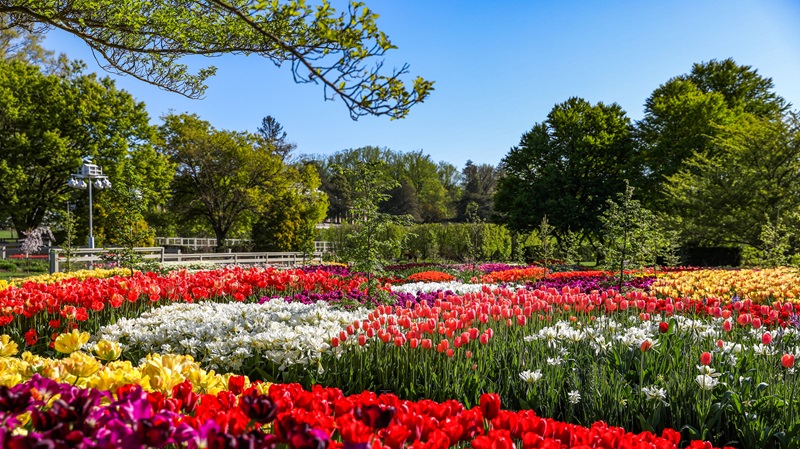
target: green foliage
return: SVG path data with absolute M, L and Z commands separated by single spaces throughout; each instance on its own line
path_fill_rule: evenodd
M 791 248 L 790 241 L 795 235 L 793 231 L 794 226 L 787 226 L 778 213 L 773 222 L 769 216 L 765 217 L 765 223 L 762 227 L 760 238 L 762 245 L 757 254 L 755 264 L 759 266 L 770 267 L 775 267 L 788 265 L 790 261 L 790 252 Z M 797 222 L 797 217 L 795 216 L 792 221 Z
M 800 208 L 800 198 L 796 194 L 800 185 L 800 134 L 796 117 L 791 116 L 781 121 L 768 120 L 742 113 L 734 123 L 719 128 L 716 136 L 711 140 L 709 152 L 696 154 L 685 162 L 681 170 L 669 178 L 665 187 L 668 197 L 682 218 L 685 240 L 710 246 L 731 244 L 757 247 L 761 245 L 761 232 L 765 216 L 774 217 L 781 211 L 792 214 Z
M 70 212 L 69 205 L 68 204 L 64 214 L 61 215 L 60 224 L 64 234 L 59 254 L 65 256 L 65 263 L 64 265 L 66 273 L 72 271 L 72 260 L 75 256 L 76 242 L 76 230 L 77 220 L 74 214 Z
M 386 176 L 385 163 L 379 162 L 367 162 L 358 165 L 353 169 L 341 169 L 346 176 L 355 180 L 354 185 L 355 198 L 352 205 L 353 226 L 347 238 L 349 244 L 343 256 L 352 261 L 354 270 L 367 273 L 371 284 L 375 278 L 374 276 L 382 272 L 383 266 L 387 263 L 386 254 L 399 253 L 405 239 L 405 233 L 395 231 L 391 225 L 410 225 L 410 217 L 397 216 L 379 211 L 380 204 L 388 199 L 388 195 L 383 192 L 397 185 L 397 181 Z M 369 285 L 369 291 L 375 291 L 375 285 Z
M 469 159 L 462 171 L 461 183 L 461 195 L 457 203 L 457 213 L 456 220 L 464 222 L 470 221 L 470 205 L 474 203 L 477 208 L 474 212 L 483 221 L 490 221 L 494 213 L 494 196 L 500 172 L 493 166 L 489 164 L 482 164 L 476 165 Z
M 617 196 L 617 201 L 608 200 L 608 208 L 600 218 L 603 225 L 603 253 L 605 258 L 604 263 L 610 268 L 619 270 L 619 289 L 621 289 L 625 270 L 650 266 L 655 266 L 659 257 L 668 256 L 674 251 L 675 234 L 664 229 L 659 225 L 655 215 L 649 210 L 644 208 L 639 201 L 633 198 L 634 187 L 627 185 L 625 192 Z
M 458 173 L 454 166 L 443 162 L 437 164 L 420 151 L 404 153 L 376 147 L 363 147 L 361 148 L 344 150 L 323 158 L 319 156 L 316 161 L 322 181 L 321 189 L 327 193 L 330 199 L 329 218 L 335 221 L 349 220 L 352 203 L 356 196 L 353 189 L 358 179 L 345 173 L 355 173 L 358 164 L 384 162 L 382 170 L 385 175 L 398 182 L 380 193 L 387 195 L 387 200 L 381 202 L 380 211 L 394 215 L 409 215 L 417 222 L 437 222 L 454 217 L 455 212 L 454 207 L 459 190 L 458 183 Z M 343 167 L 346 171 L 335 170 L 335 167 Z
M 287 176 L 295 181 L 282 192 L 266 207 L 266 211 L 262 214 L 252 228 L 252 239 L 257 250 L 264 251 L 301 251 L 305 254 L 313 253 L 314 247 L 314 240 L 317 234 L 316 225 L 322 221 L 328 208 L 327 196 L 319 190 L 320 182 L 317 171 L 312 164 L 295 167 L 290 167 L 287 171 Z
M 547 214 L 542 219 L 538 229 L 538 236 L 540 241 L 542 258 L 543 260 L 543 266 L 547 271 L 549 262 L 552 258 L 553 252 L 551 239 L 553 228 L 549 223 L 547 219 Z M 546 278 L 546 271 L 545 276 Z
M 229 233 L 239 227 L 249 227 L 280 193 L 286 191 L 289 185 L 286 168 L 271 146 L 253 134 L 215 130 L 209 123 L 201 120 L 195 115 L 182 114 L 163 116 L 164 124 L 160 127 L 161 139 L 159 150 L 177 164 L 177 172 L 173 184 L 172 210 L 184 222 L 201 221 L 210 227 L 218 240 L 218 248 L 222 247 Z
M 79 72 L 46 75 L 37 67 L 20 62 L 0 60 L 0 122 L 4 124 L 0 130 L 0 217 L 9 216 L 18 233 L 39 226 L 48 214 L 56 209 L 66 201 L 70 192 L 67 182 L 70 175 L 78 170 L 84 157 L 91 157 L 110 177 L 113 184 L 127 160 L 126 156 L 147 150 L 152 131 L 143 103 L 136 103 L 128 93 L 117 90 L 111 79 L 98 79 L 93 75 L 83 75 Z M 78 203 L 85 209 L 87 198 L 83 194 Z
M 561 241 L 561 258 L 566 265 L 571 266 L 576 266 L 582 262 L 581 251 L 581 245 L 582 243 L 580 234 L 569 230 L 563 237 Z
M 151 196 L 147 191 L 141 176 L 129 165 L 121 177 L 112 187 L 101 203 L 108 216 L 104 241 L 106 246 L 116 245 L 118 247 L 106 252 L 103 259 L 115 262 L 121 267 L 130 269 L 132 274 L 136 265 L 143 262 L 143 256 L 135 251 L 135 247 L 151 246 L 154 235 L 148 226 L 143 214 L 148 205 L 147 198 Z
M 0 13 L 7 17 L 10 25 L 54 27 L 73 34 L 84 40 L 105 61 L 101 65 L 114 72 L 129 74 L 138 79 L 193 98 L 200 98 L 206 89 L 205 80 L 217 72 L 213 66 L 193 71 L 179 60 L 189 55 L 218 56 L 230 53 L 261 56 L 278 65 L 290 65 L 295 82 L 322 84 L 326 99 L 341 98 L 354 119 L 364 115 L 386 115 L 392 118 L 403 118 L 414 104 L 421 102 L 433 91 L 433 82 L 416 77 L 408 87 L 402 79 L 409 72 L 407 63 L 388 73 L 383 67 L 383 55 L 395 47 L 376 24 L 377 15 L 362 3 L 350 3 L 346 11 L 336 11 L 327 0 L 311 4 L 295 1 L 282 1 L 246 3 L 218 0 L 201 6 L 173 1 L 111 0 L 76 0 L 65 3 L 48 0 L 20 1 L 13 0 L 0 5 Z
M 546 214 L 554 229 L 553 234 L 558 238 L 577 226 L 589 239 L 599 235 L 601 226 L 597 212 L 604 210 L 607 200 L 624 189 L 624 182 L 632 168 L 633 143 L 630 120 L 618 105 L 592 104 L 578 98 L 572 98 L 552 108 L 545 122 L 536 124 L 503 159 L 500 166 L 504 176 L 499 180 L 495 200 L 495 207 L 499 220 L 514 231 L 525 232 L 533 230 Z

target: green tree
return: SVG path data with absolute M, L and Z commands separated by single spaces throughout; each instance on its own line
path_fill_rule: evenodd
M 255 245 L 256 249 L 264 251 L 300 251 L 306 254 L 313 253 L 316 234 L 316 225 L 324 219 L 328 208 L 327 194 L 319 190 L 320 182 L 316 168 L 311 164 L 305 164 L 298 167 L 292 167 L 288 169 L 287 178 L 292 181 L 285 190 L 276 195 L 275 200 L 271 202 L 252 228 L 252 239 Z
M 201 5 L 175 1 L 113 0 L 74 0 L 70 2 L 1 0 L 0 11 L 10 26 L 56 28 L 73 34 L 84 40 L 101 59 L 101 64 L 109 71 L 131 75 L 138 79 L 193 98 L 201 97 L 206 88 L 204 81 L 215 73 L 213 65 L 193 72 L 180 59 L 190 55 L 217 56 L 228 53 L 261 56 L 278 65 L 288 64 L 296 82 L 322 84 L 326 99 L 341 98 L 353 118 L 365 115 L 387 115 L 393 118 L 404 118 L 411 106 L 424 100 L 431 93 L 433 83 L 418 77 L 407 87 L 402 80 L 410 67 L 406 64 L 390 72 L 383 70 L 382 56 L 395 46 L 376 24 L 377 15 L 362 3 L 350 2 L 346 11 L 338 12 L 325 0 L 313 5 L 295 1 L 252 2 L 212 0 Z
M 354 270 L 367 273 L 368 278 L 367 293 L 377 293 L 376 276 L 381 273 L 386 262 L 385 255 L 401 248 L 405 239 L 405 234 L 397 236 L 390 233 L 392 225 L 409 225 L 411 221 L 410 217 L 393 215 L 380 212 L 380 204 L 388 199 L 388 195 L 384 192 L 396 185 L 397 181 L 388 177 L 385 162 L 376 161 L 359 164 L 354 168 L 346 168 L 342 169 L 345 176 L 356 180 L 353 192 L 357 195 L 353 201 L 352 214 L 354 221 L 351 231 L 347 238 L 350 244 L 346 257 L 353 261 Z
M 592 104 L 580 98 L 573 98 L 552 108 L 545 122 L 539 123 L 523 135 L 518 146 L 512 148 L 499 164 L 503 174 L 499 181 L 494 201 L 498 219 L 513 231 L 522 232 L 532 231 L 546 214 L 554 229 L 553 233 L 559 240 L 569 229 L 578 227 L 588 238 L 596 240 L 601 228 L 599 215 L 606 206 L 606 200 L 624 190 L 624 181 L 632 168 L 633 143 L 630 120 L 618 105 Z
M 51 51 L 41 47 L 42 35 L 21 27 L 9 27 L 4 18 L 0 16 L 0 59 L 7 60 L 15 60 L 39 67 L 47 74 L 58 73 L 66 74 L 76 67 L 62 54 L 57 56 Z
M 760 235 L 761 247 L 757 249 L 757 253 L 756 262 L 758 266 L 772 267 L 784 266 L 789 264 L 791 247 L 790 242 L 795 235 L 792 230 L 778 214 L 773 221 L 769 217 L 765 217 L 765 223 L 762 227 Z M 792 221 L 797 221 L 797 217 L 795 216 Z
M 410 215 L 418 222 L 438 222 L 448 217 L 447 193 L 441 182 L 436 164 L 431 160 L 430 156 L 420 151 L 402 153 L 388 150 L 387 169 L 391 177 L 397 180 L 399 185 L 387 192 L 391 196 L 382 206 L 382 211 L 398 215 Z
M 761 242 L 760 235 L 765 216 L 775 217 L 781 212 L 792 214 L 800 209 L 800 199 L 796 194 L 800 186 L 800 129 L 796 116 L 789 115 L 782 122 L 742 113 L 731 125 L 720 126 L 710 144 L 710 152 L 696 154 L 685 162 L 685 167 L 669 178 L 665 190 L 678 215 L 682 218 L 684 239 L 690 243 L 708 245 L 746 245 L 759 248 Z
M 266 144 L 273 148 L 276 155 L 280 156 L 282 160 L 286 161 L 292 151 L 296 149 L 296 144 L 286 141 L 287 134 L 284 130 L 282 125 L 273 117 L 269 115 L 262 119 L 261 125 L 257 130 L 258 132 L 266 142 Z
M 285 167 L 272 148 L 255 135 L 215 129 L 207 122 L 194 115 L 181 114 L 163 116 L 164 123 L 160 128 L 161 135 L 160 152 L 168 156 L 178 166 L 173 185 L 172 210 L 181 216 L 184 221 L 199 219 L 212 229 L 217 239 L 218 249 L 222 248 L 229 232 L 236 226 L 245 223 L 247 227 L 275 197 L 275 192 L 284 191 L 286 184 Z
M 72 271 L 72 260 L 76 254 L 76 227 L 77 221 L 75 215 L 70 210 L 70 206 L 68 202 L 67 207 L 62 215 L 60 215 L 59 223 L 63 231 L 64 238 L 62 239 L 61 250 L 59 254 L 64 256 L 65 260 L 65 271 L 68 272 Z
M 135 247 L 151 246 L 154 235 L 144 218 L 144 213 L 148 207 L 147 199 L 153 196 L 147 189 L 141 175 L 135 172 L 131 165 L 127 165 L 122 175 L 112 187 L 99 206 L 103 208 L 107 215 L 103 238 L 104 246 L 116 245 L 116 248 L 106 253 L 105 258 L 117 262 L 121 267 L 128 268 L 132 276 L 135 266 L 144 260 L 142 256 L 135 251 Z
M 664 194 L 667 178 L 687 168 L 685 163 L 696 154 L 714 159 L 716 146 L 712 143 L 722 129 L 737 121 L 740 114 L 747 114 L 764 119 L 777 120 L 788 108 L 786 101 L 773 92 L 773 81 L 760 75 L 749 66 L 739 66 L 731 58 L 721 61 L 712 60 L 704 63 L 694 64 L 690 73 L 675 77 L 657 88 L 645 102 L 645 115 L 637 128 L 637 139 L 640 143 L 638 159 L 643 175 L 641 180 L 633 179 L 634 183 L 643 187 L 644 199 L 647 206 L 660 211 L 672 211 L 675 207 Z
M 46 216 L 66 201 L 70 190 L 67 184 L 70 174 L 78 171 L 84 157 L 91 157 L 110 177 L 113 184 L 129 157 L 148 149 L 153 131 L 143 104 L 135 102 L 127 92 L 117 90 L 110 78 L 99 79 L 95 76 L 73 73 L 68 76 L 56 74 L 45 75 L 38 67 L 18 61 L 0 61 L 0 121 L 3 125 L 0 129 L 0 216 L 10 216 L 15 229 L 19 232 L 38 227 Z M 77 203 L 86 208 L 86 198 L 81 197 Z
M 477 207 L 477 213 L 483 221 L 489 221 L 492 217 L 494 213 L 494 197 L 500 172 L 495 167 L 490 164 L 482 164 L 476 165 L 469 159 L 462 171 L 461 182 L 461 195 L 457 205 L 457 210 L 456 221 L 468 221 L 467 208 L 473 202 Z
M 446 202 L 448 210 L 447 217 L 455 217 L 457 213 L 456 208 L 461 196 L 461 185 L 462 175 L 455 165 L 445 161 L 440 161 L 437 165 L 437 171 L 440 182 L 445 189 L 446 193 Z
M 599 217 L 603 225 L 603 247 L 604 263 L 610 268 L 619 270 L 618 291 L 622 289 L 625 269 L 639 268 L 647 266 L 655 267 L 659 257 L 670 257 L 674 247 L 674 234 L 661 227 L 655 215 L 647 209 L 637 200 L 633 198 L 634 187 L 627 185 L 625 191 L 617 195 L 617 202 L 609 198 L 607 210 Z

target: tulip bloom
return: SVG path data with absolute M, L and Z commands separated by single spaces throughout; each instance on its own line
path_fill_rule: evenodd
M 700 357 L 700 363 L 703 365 L 707 366 L 711 364 L 712 358 L 712 354 L 708 352 L 703 352 Z
M 782 357 L 781 362 L 782 366 L 787 369 L 793 367 L 793 366 L 795 362 L 795 356 L 791 354 L 784 354 Z
M 60 335 L 56 338 L 54 346 L 55 350 L 62 353 L 69 354 L 78 350 L 87 343 L 90 337 L 90 334 L 86 332 L 79 333 L 77 329 L 73 329 L 70 333 L 65 333 Z
M 482 394 L 479 401 L 480 408 L 484 418 L 488 420 L 492 420 L 499 414 L 501 403 L 499 395 L 495 393 L 489 393 L 487 394 Z

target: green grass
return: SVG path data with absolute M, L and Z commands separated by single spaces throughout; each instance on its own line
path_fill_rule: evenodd
M 17 238 L 17 235 L 15 231 L 9 230 L 0 230 L 0 239 L 8 239 Z
M 41 274 L 43 273 L 37 272 L 26 273 L 24 272 L 14 272 L 0 271 L 0 280 L 4 280 L 9 281 L 15 279 L 23 278 L 35 275 Z

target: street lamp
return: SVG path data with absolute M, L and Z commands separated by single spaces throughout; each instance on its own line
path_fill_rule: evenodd
M 74 188 L 84 189 L 88 187 L 89 193 L 89 232 L 88 245 L 91 250 L 95 248 L 93 233 L 93 225 L 92 220 L 93 216 L 92 193 L 92 187 L 99 189 L 110 188 L 111 184 L 106 176 L 102 174 L 102 169 L 98 166 L 91 163 L 91 160 L 87 160 L 81 167 L 80 173 L 72 174 L 68 186 Z

